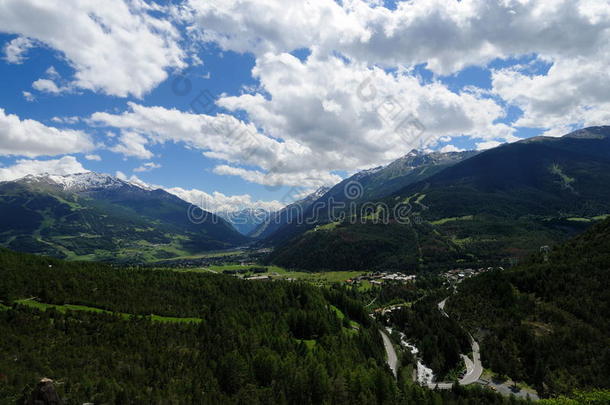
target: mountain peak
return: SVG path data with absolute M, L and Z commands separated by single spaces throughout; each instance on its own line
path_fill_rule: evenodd
M 589 127 L 574 131 L 563 136 L 563 138 L 591 139 L 602 139 L 610 137 L 610 126 L 592 126 L 594 127 Z
M 28 175 L 16 181 L 29 184 L 40 183 L 58 186 L 65 191 L 79 192 L 104 189 L 116 189 L 127 186 L 145 189 L 142 185 L 129 182 L 107 174 L 92 172 L 84 172 L 80 173 L 60 175 L 46 173 L 37 175 Z

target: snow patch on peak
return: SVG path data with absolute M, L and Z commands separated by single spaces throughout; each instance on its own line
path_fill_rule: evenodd
M 329 191 L 329 187 L 323 186 L 321 187 L 319 187 L 315 192 L 311 194 L 312 197 L 319 198 Z
M 107 189 L 105 190 L 118 189 L 126 186 L 149 190 L 155 189 L 142 182 L 136 182 L 125 180 L 106 174 L 91 172 L 78 173 L 62 175 L 52 174 L 28 175 L 19 180 L 26 183 L 45 183 L 58 186 L 64 191 L 79 192 Z
M 95 189 L 114 189 L 122 187 L 129 183 L 109 175 L 92 172 L 87 172 L 85 173 L 81 173 L 65 175 L 50 175 L 47 177 L 56 184 L 60 185 L 65 191 L 85 191 Z

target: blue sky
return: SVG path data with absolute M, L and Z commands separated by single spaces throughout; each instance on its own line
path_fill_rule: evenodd
M 210 210 L 259 206 L 274 209 L 320 186 L 331 184 L 356 171 L 388 163 L 415 148 L 445 151 L 486 148 L 540 134 L 558 136 L 581 126 L 607 123 L 609 116 L 607 57 L 609 16 L 597 2 L 568 1 L 559 8 L 540 2 L 427 1 L 343 1 L 321 0 L 293 4 L 274 0 L 150 2 L 131 0 L 110 0 L 104 9 L 89 1 L 8 1 L 0 7 L 0 77 L 0 181 L 42 170 L 62 174 L 83 170 L 99 171 L 163 187 L 190 201 L 206 200 Z M 196 102 L 204 94 L 214 100 L 204 108 Z M 565 30 L 575 34 L 565 38 Z

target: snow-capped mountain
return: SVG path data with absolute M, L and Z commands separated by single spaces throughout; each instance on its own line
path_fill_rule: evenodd
M 15 250 L 72 258 L 133 262 L 140 262 L 198 253 L 208 250 L 223 249 L 245 244 L 248 239 L 236 231 L 227 221 L 212 213 L 198 209 L 176 196 L 161 189 L 155 189 L 105 174 L 88 172 L 68 175 L 30 175 L 18 180 L 0 182 L 0 244 Z
M 93 172 L 78 173 L 63 175 L 46 174 L 34 175 L 28 175 L 16 181 L 28 184 L 34 184 L 56 186 L 60 187 L 63 191 L 72 192 L 82 192 L 89 191 L 110 190 L 119 189 L 125 187 L 136 187 L 145 190 L 154 190 L 154 188 L 148 186 L 143 183 L 135 183 L 120 179 L 111 175 Z
M 276 212 L 271 213 L 267 219 L 258 224 L 249 234 L 251 237 L 263 239 L 273 234 L 277 230 L 283 226 L 291 222 L 295 213 L 301 212 L 301 213 L 308 209 L 312 204 L 328 192 L 329 188 L 327 187 L 319 187 L 316 191 Z
M 271 227 L 263 236 L 273 243 L 280 243 L 312 228 L 317 224 L 324 224 L 332 220 L 328 216 L 329 208 L 338 203 L 344 203 L 346 208 L 349 204 L 359 204 L 367 201 L 377 202 L 398 190 L 412 183 L 423 180 L 444 169 L 476 154 L 476 151 L 454 152 L 443 153 L 439 152 L 428 153 L 416 150 L 412 151 L 387 165 L 361 171 L 344 180 L 327 190 L 322 189 L 307 198 L 309 202 L 308 207 L 316 204 L 319 213 L 305 213 L 305 217 L 315 216 L 315 220 L 308 224 L 286 223 L 271 229 L 275 232 L 270 233 Z
M 233 225 L 238 231 L 244 235 L 248 235 L 258 226 L 269 219 L 273 212 L 260 208 L 246 208 L 231 212 L 218 212 L 217 214 Z

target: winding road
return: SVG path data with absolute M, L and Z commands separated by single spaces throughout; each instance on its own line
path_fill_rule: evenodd
M 483 370 L 480 355 L 480 350 L 478 342 L 469 334 L 472 352 L 472 358 L 463 354 L 460 355 L 464 362 L 466 368 L 466 372 L 462 378 L 458 380 L 458 385 L 469 385 L 474 383 L 478 383 L 491 386 L 504 395 L 508 395 L 512 394 L 524 398 L 528 397 L 534 400 L 538 400 L 538 396 L 534 393 L 528 390 L 516 391 L 504 383 L 497 383 L 492 381 L 480 380 Z M 395 377 L 397 377 L 398 361 L 397 355 L 393 345 L 387 334 L 382 330 L 380 330 L 387 357 L 387 363 Z M 426 383 L 425 386 L 431 389 L 451 389 L 454 383 L 450 382 Z M 445 310 L 445 306 L 447 298 L 438 303 L 438 308 L 444 316 L 449 317 Z M 389 333 L 391 333 L 391 329 L 387 327 Z
M 473 357 L 471 358 L 463 354 L 460 355 L 464 361 L 466 368 L 466 372 L 462 378 L 457 382 L 461 385 L 467 385 L 472 384 L 478 381 L 483 372 L 483 369 L 480 358 L 480 352 L 479 345 L 470 334 L 469 335 Z M 453 384 L 451 383 L 430 383 L 427 387 L 433 388 L 437 387 L 440 389 L 450 389 Z M 448 298 L 446 298 L 438 303 L 438 308 L 444 316 L 449 317 L 449 316 L 445 311 L 445 305 Z
M 397 366 L 398 360 L 396 352 L 392 343 L 390 339 L 384 331 L 380 330 L 380 333 L 382 337 L 387 356 L 387 363 L 395 377 L 397 377 Z
M 464 361 L 466 368 L 466 372 L 462 378 L 457 382 L 461 385 L 468 385 L 477 382 L 483 373 L 483 369 L 480 358 L 479 344 L 474 339 L 471 335 L 469 335 L 471 343 L 472 353 L 472 360 L 468 355 L 461 354 L 461 356 Z M 387 363 L 395 377 L 397 376 L 398 360 L 397 354 L 391 341 L 387 334 L 384 331 L 380 330 L 384 345 L 387 357 Z M 443 389 L 451 389 L 453 383 L 449 382 L 440 382 L 438 383 L 430 383 L 426 385 L 432 389 L 436 388 Z M 438 308 L 444 316 L 448 316 L 444 309 L 447 299 L 447 298 L 438 304 Z

